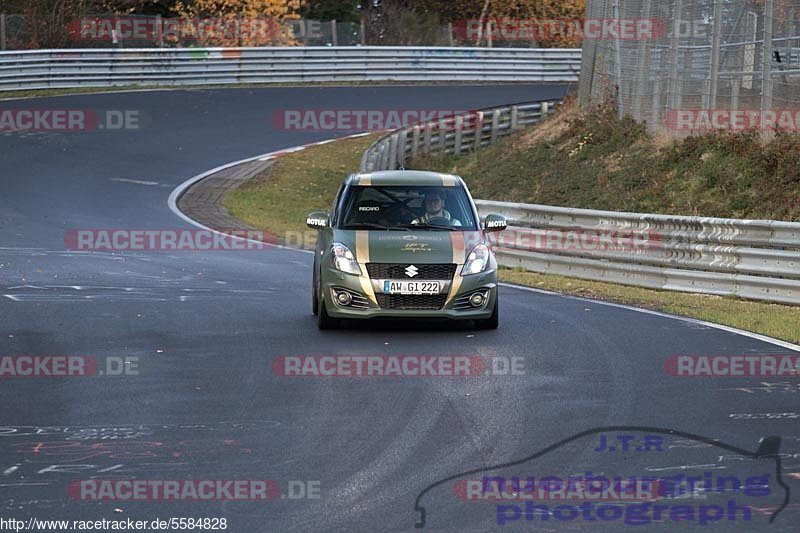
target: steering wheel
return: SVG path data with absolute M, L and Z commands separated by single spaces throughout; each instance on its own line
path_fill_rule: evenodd
M 432 217 L 427 220 L 427 224 L 437 225 L 441 225 L 452 226 L 452 220 L 442 216 L 435 216 L 437 217 Z

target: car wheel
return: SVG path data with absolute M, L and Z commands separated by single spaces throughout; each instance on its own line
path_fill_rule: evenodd
M 497 329 L 499 325 L 499 312 L 498 299 L 496 296 L 492 315 L 488 319 L 484 319 L 476 320 L 476 324 L 479 329 L 488 330 Z
M 319 301 L 318 286 L 316 268 L 312 277 L 312 314 L 317 317 L 319 310 Z
M 319 303 L 319 307 L 317 317 L 317 321 L 318 329 L 323 330 L 328 330 L 337 328 L 339 324 L 339 320 L 330 317 L 327 312 L 325 303 L 326 302 L 322 301 Z

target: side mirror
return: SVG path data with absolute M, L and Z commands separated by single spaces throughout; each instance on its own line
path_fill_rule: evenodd
M 308 214 L 306 219 L 306 223 L 309 228 L 314 229 L 321 230 L 329 225 L 329 216 L 327 212 L 313 212 Z
M 490 214 L 485 217 L 484 228 L 485 232 L 495 232 L 505 230 L 507 227 L 507 221 L 505 217 L 501 215 L 495 214 Z

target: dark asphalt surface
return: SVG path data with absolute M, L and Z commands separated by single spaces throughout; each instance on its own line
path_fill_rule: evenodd
M 582 300 L 506 287 L 501 288 L 501 327 L 496 331 L 474 331 L 464 327 L 424 327 L 416 323 L 319 332 L 309 310 L 311 257 L 302 251 L 85 253 L 67 251 L 63 235 L 73 228 L 188 228 L 167 206 L 167 195 L 184 180 L 226 162 L 329 137 L 330 133 L 284 132 L 270 128 L 270 112 L 284 108 L 472 108 L 560 95 L 564 86 L 439 87 L 282 88 L 140 92 L 10 101 L 3 108 L 133 109 L 152 119 L 139 131 L 1 134 L 0 142 L 0 355 L 70 354 L 139 358 L 139 375 L 71 378 L 5 378 L 0 383 L 0 518 L 81 519 L 227 518 L 228 531 L 409 531 L 420 517 L 413 505 L 422 489 L 450 475 L 521 459 L 578 432 L 609 425 L 653 426 L 693 433 L 753 452 L 762 436 L 782 436 L 780 473 L 793 492 L 789 507 L 770 525 L 766 519 L 784 501 L 773 458 L 755 460 L 693 439 L 667 437 L 664 451 L 595 452 L 599 436 L 585 437 L 520 465 L 494 471 L 491 475 L 558 476 L 593 474 L 636 476 L 704 473 L 737 477 L 766 476 L 767 494 L 724 497 L 753 509 L 750 521 L 722 519 L 702 527 L 698 522 L 700 507 L 720 497 L 702 494 L 669 503 L 688 505 L 694 519 L 635 527 L 620 520 L 560 519 L 525 521 L 524 502 L 518 520 L 500 527 L 497 514 L 514 515 L 515 509 L 457 499 L 450 480 L 423 496 L 429 530 L 465 531 L 530 530 L 645 530 L 797 531 L 800 488 L 800 389 L 796 380 L 674 378 L 663 371 L 664 360 L 672 354 L 790 354 L 786 348 L 696 324 Z M 274 375 L 269 365 L 275 356 L 309 354 L 461 354 L 524 359 L 524 374 L 462 378 L 287 378 Z M 91 479 L 277 479 L 285 496 L 289 480 L 319 482 L 320 498 L 264 502 L 76 501 L 66 495 L 70 480 Z

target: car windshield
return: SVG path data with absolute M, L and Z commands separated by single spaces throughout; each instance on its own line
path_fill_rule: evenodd
M 343 200 L 339 227 L 343 229 L 366 229 L 406 231 L 420 229 L 435 231 L 455 231 L 476 230 L 477 226 L 470 200 L 465 190 L 461 187 L 407 186 L 391 186 L 374 185 L 370 186 L 354 186 L 349 188 Z

